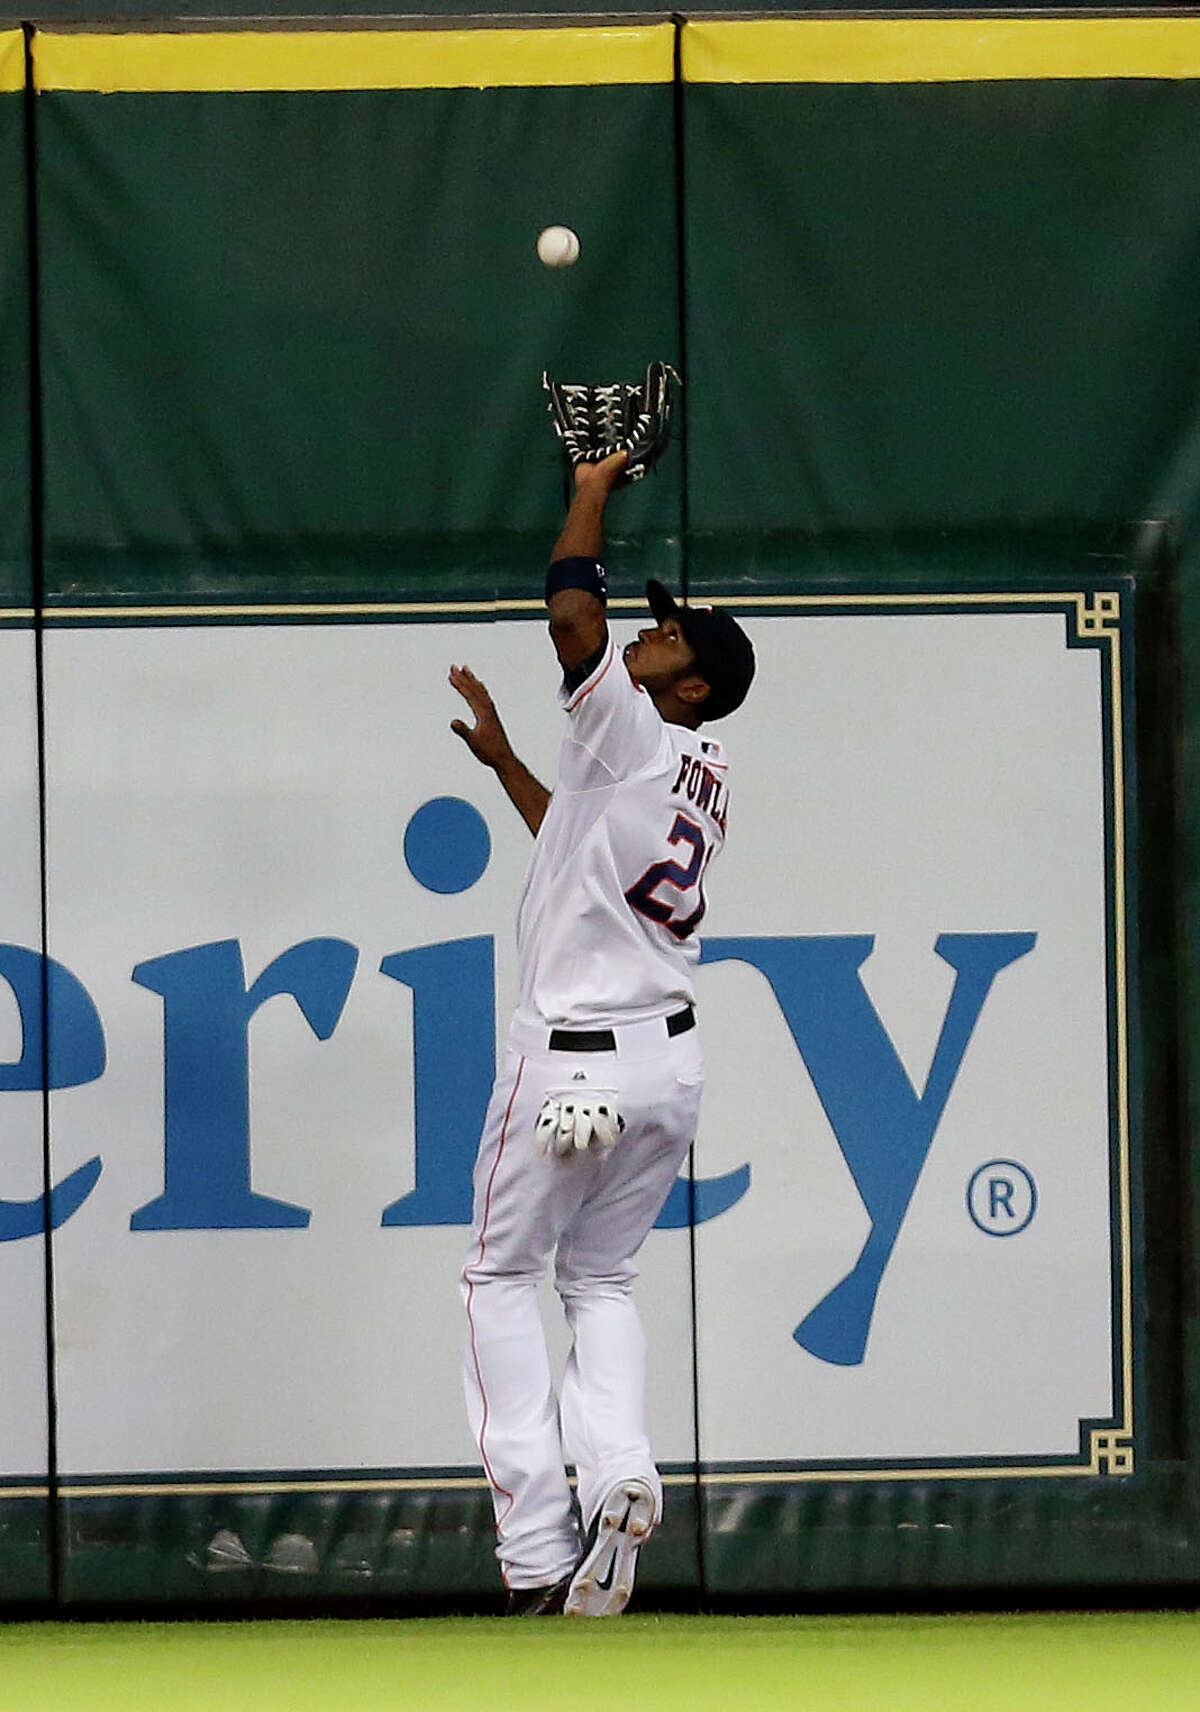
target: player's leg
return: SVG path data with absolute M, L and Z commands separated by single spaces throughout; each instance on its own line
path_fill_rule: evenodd
M 558 1412 L 536 1290 L 559 1233 L 587 1188 L 588 1160 L 576 1174 L 536 1155 L 533 1144 L 534 1120 L 543 1100 L 546 1075 L 537 1064 L 510 1051 L 492 1094 L 476 1163 L 474 1221 L 462 1283 L 468 1319 L 463 1378 L 469 1419 L 492 1491 L 499 1543 L 497 1549 L 507 1584 L 512 1590 L 548 1586 L 560 1580 L 577 1561 L 579 1540 L 564 1463 Z
M 647 1105 L 623 1091 L 628 1128 L 593 1196 L 585 1203 L 560 1242 L 557 1278 L 573 1333 L 573 1346 L 563 1387 L 564 1441 L 577 1466 L 580 1503 L 586 1526 L 585 1548 L 565 1598 L 568 1615 L 609 1616 L 623 1612 L 632 1592 L 638 1555 L 662 1514 L 662 1488 L 645 1425 L 645 1337 L 631 1290 L 636 1269 L 632 1257 L 643 1241 L 683 1163 L 698 1114 L 700 1082 L 664 1086 L 658 1077 Z
M 566 1458 L 577 1466 L 580 1510 L 588 1524 L 609 1487 L 624 1476 L 644 1479 L 654 1496 L 655 1521 L 661 1513 L 661 1488 L 645 1423 L 646 1337 L 631 1289 L 636 1270 L 633 1265 L 599 1276 L 595 1271 L 575 1272 L 571 1260 L 555 1276 L 573 1341 L 562 1380 L 562 1428 Z
M 586 1526 L 592 1524 L 613 1487 L 629 1478 L 643 1482 L 652 1496 L 654 1522 L 661 1516 L 661 1486 L 645 1424 L 646 1339 L 631 1289 L 637 1271 L 634 1260 L 685 1161 L 698 1119 L 702 1072 L 698 1043 L 694 1037 L 673 1043 L 661 1060 L 638 1060 L 621 1065 L 618 1074 L 626 1132 L 598 1173 L 596 1183 L 559 1239 L 555 1278 L 574 1338 L 561 1393 L 565 1452 L 577 1466 L 579 1501 Z

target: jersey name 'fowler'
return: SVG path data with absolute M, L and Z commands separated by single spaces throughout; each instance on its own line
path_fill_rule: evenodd
M 728 787 L 704 761 L 697 757 L 684 754 L 680 759 L 679 771 L 672 788 L 672 792 L 686 794 L 688 800 L 700 810 L 709 814 L 723 834 L 726 829 L 728 798 Z

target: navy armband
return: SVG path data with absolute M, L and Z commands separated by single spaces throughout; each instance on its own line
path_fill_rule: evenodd
M 571 556 L 554 561 L 548 568 L 545 586 L 545 598 L 547 605 L 556 593 L 569 588 L 580 588 L 594 595 L 603 605 L 607 604 L 606 572 L 603 563 L 598 559 L 582 556 Z

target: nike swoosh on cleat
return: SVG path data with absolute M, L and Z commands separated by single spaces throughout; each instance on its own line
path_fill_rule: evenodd
M 602 1591 L 609 1591 L 612 1587 L 620 1551 L 614 1549 L 610 1558 L 605 1574 L 601 1577 L 596 1578 L 594 1585 Z M 632 1505 L 627 1505 L 626 1510 L 620 1521 L 613 1530 L 615 1534 L 624 1532 L 630 1516 Z

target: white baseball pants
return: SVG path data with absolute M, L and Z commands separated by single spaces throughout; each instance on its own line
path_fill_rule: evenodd
M 634 1260 L 682 1166 L 696 1131 L 704 1071 L 697 1028 L 670 1038 L 664 1018 L 615 1028 L 615 1052 L 549 1051 L 549 1030 L 514 1023 L 487 1113 L 474 1175 L 474 1222 L 463 1282 L 468 1324 L 464 1370 L 468 1414 L 492 1492 L 505 1585 L 516 1589 L 556 1584 L 576 1566 L 581 1543 L 564 1464 L 576 1464 L 579 1505 L 585 1529 L 613 1483 L 635 1475 L 650 1484 L 661 1517 L 662 1491 L 644 1420 L 645 1336 L 631 1294 Z M 626 1128 L 608 1155 L 540 1156 L 534 1146 L 534 1124 L 549 1089 L 613 1088 Z M 550 1253 L 556 1252 L 555 1282 L 572 1336 L 559 1410 L 536 1293 Z

